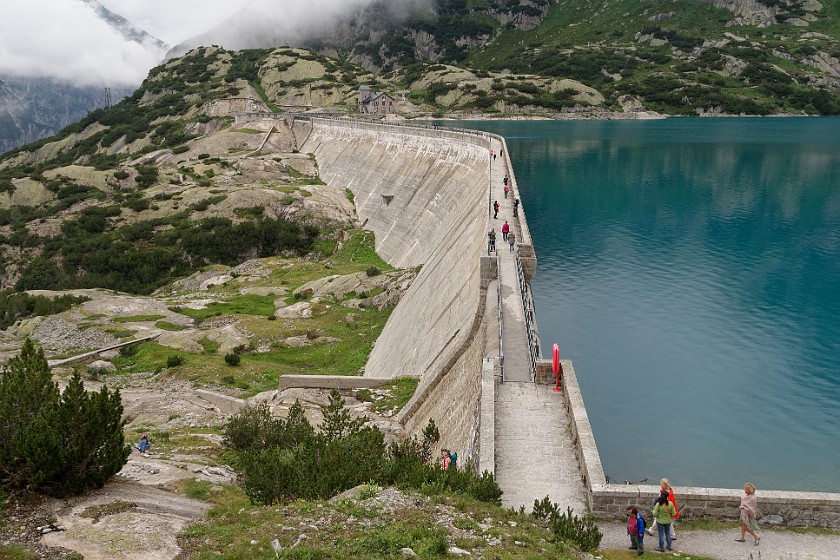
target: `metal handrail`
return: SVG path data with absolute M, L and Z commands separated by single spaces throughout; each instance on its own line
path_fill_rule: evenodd
M 539 340 L 535 332 L 533 325 L 535 321 L 535 312 L 532 298 L 529 287 L 525 279 L 520 257 L 518 253 L 515 253 L 515 260 L 523 308 L 529 350 L 530 364 L 530 379 L 534 383 L 536 375 L 536 365 L 537 359 L 540 353 L 539 344 Z

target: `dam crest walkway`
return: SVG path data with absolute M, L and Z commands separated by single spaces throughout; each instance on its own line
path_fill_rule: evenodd
M 498 278 L 501 306 L 502 381 L 497 385 L 495 411 L 495 477 L 503 492 L 502 500 L 505 507 L 532 509 L 534 501 L 547 496 L 564 510 L 567 505 L 580 515 L 586 513 L 586 493 L 569 426 L 570 418 L 561 394 L 553 392 L 552 386 L 535 383 L 528 329 L 525 304 L 530 295 L 517 263 L 517 248 L 511 251 L 508 242 L 502 239 L 501 226 L 507 220 L 518 241 L 523 239 L 519 218 L 514 216 L 514 199 L 519 196 L 514 176 L 505 154 L 506 146 L 498 139 L 492 139 L 491 148 L 497 156 L 490 166 L 491 199 L 500 203 L 498 218 L 489 220 L 497 235 Z M 503 177 L 510 176 L 511 192 L 505 198 Z M 519 216 L 524 214 L 520 203 Z

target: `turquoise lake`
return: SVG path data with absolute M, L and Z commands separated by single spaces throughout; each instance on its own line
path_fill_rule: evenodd
M 543 353 L 549 355 L 552 342 L 560 343 L 562 357 L 573 360 L 606 474 L 618 482 L 669 477 L 676 486 L 741 487 L 747 479 L 760 488 L 840 492 L 840 118 L 678 118 L 652 121 L 491 121 L 458 123 L 505 136 L 539 261 L 533 287 Z

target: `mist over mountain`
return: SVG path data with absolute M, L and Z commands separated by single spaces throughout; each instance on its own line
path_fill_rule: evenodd
M 4 16 L 0 21 L 0 151 L 6 151 L 22 144 L 43 138 L 80 119 L 90 111 L 105 105 L 105 87 L 111 88 L 112 102 L 117 102 L 140 84 L 149 70 L 163 58 L 168 45 L 103 6 L 96 0 L 29 0 L 4 6 Z
M 241 10 L 216 27 L 176 46 L 167 55 L 167 59 L 179 56 L 198 46 L 218 45 L 230 50 L 253 48 L 269 48 L 284 45 L 312 47 L 327 46 L 333 49 L 344 49 L 351 50 L 362 35 L 366 39 L 376 40 L 412 17 L 434 17 L 435 0 L 289 0 L 279 3 L 275 0 L 253 0 Z

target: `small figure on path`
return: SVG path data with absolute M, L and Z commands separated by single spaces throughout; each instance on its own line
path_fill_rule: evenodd
M 496 251 L 495 240 L 496 242 L 496 233 L 493 227 L 488 234 L 488 254 Z
M 504 186 L 504 195 L 505 199 L 507 199 L 509 191 L 510 190 L 508 185 L 506 183 Z
M 508 235 L 507 238 L 510 248 L 510 252 L 514 252 L 515 242 L 515 233 L 511 231 Z
M 517 196 L 514 201 L 513 216 L 516 217 L 518 216 L 518 209 L 519 203 L 519 199 Z
M 761 538 L 757 536 L 756 531 L 759 529 L 757 519 L 759 512 L 757 506 L 757 499 L 755 495 L 755 486 L 751 483 L 747 482 L 744 486 L 744 493 L 741 497 L 740 506 L 740 538 L 735 540 L 739 542 L 745 542 L 745 533 L 749 533 L 754 539 L 754 545 L 758 546 Z
M 653 509 L 653 516 L 657 524 L 659 545 L 656 550 L 663 553 L 666 547 L 668 551 L 672 551 L 671 524 L 672 517 L 677 514 L 673 505 L 668 501 L 668 492 L 662 492 L 657 500 L 656 504 Z
M 449 470 L 451 463 L 451 459 L 449 450 L 444 448 L 441 452 L 440 470 L 446 471 Z
M 644 552 L 643 540 L 645 535 L 645 522 L 643 516 L 638 513 L 638 509 L 634 506 L 628 506 L 626 511 L 627 513 L 627 532 L 630 537 L 631 545 L 628 549 L 637 551 L 637 555 L 641 556 Z
M 490 157 L 492 161 L 494 158 L 494 150 L 492 149 L 490 149 Z
M 507 186 L 509 183 L 509 177 L 506 173 L 503 179 L 503 184 Z
M 147 435 L 143 435 L 140 440 L 136 447 L 141 453 L 145 454 L 149 451 L 150 446 Z
M 497 219 L 500 206 L 498 202 L 499 201 L 494 201 L 493 207 L 494 211 L 494 219 Z
M 510 231 L 510 227 L 506 219 L 505 222 L 502 227 L 501 230 L 503 238 L 503 240 L 507 241 L 509 232 Z
M 671 527 L 672 540 L 676 540 L 677 536 L 676 537 L 675 525 L 676 521 L 679 517 L 679 511 L 672 486 L 667 478 L 662 478 L 660 481 L 660 493 L 667 493 L 668 497 L 668 501 L 672 504 L 676 512 L 675 516 L 672 516 Z M 653 535 L 652 531 L 656 529 L 657 525 L 657 521 L 655 519 L 651 526 L 651 530 L 647 532 L 649 535 Z

